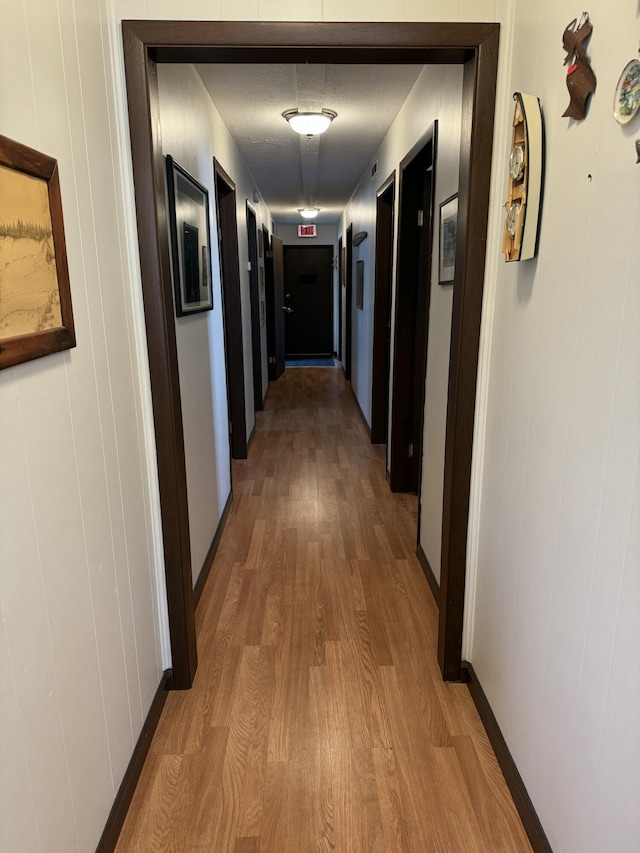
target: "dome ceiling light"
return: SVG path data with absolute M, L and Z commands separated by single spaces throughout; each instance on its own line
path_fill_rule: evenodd
M 303 218 L 307 219 L 311 219 L 316 218 L 319 212 L 319 208 L 303 208 L 297 210 Z
M 299 134 L 308 137 L 321 134 L 325 132 L 336 117 L 337 113 L 333 111 L 325 109 L 319 112 L 300 112 L 296 109 L 286 111 L 282 115 L 288 121 L 292 129 Z

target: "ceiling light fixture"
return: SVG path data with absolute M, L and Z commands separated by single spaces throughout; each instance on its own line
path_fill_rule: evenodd
M 318 216 L 319 208 L 301 208 L 303 209 L 298 209 L 301 216 L 306 219 L 312 219 Z
M 288 121 L 292 129 L 299 134 L 310 137 L 311 136 L 318 135 L 325 132 L 336 117 L 337 113 L 333 111 L 324 109 L 319 112 L 299 112 L 296 108 L 283 113 L 283 117 Z

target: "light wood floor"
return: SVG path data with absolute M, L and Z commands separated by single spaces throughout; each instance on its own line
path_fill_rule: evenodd
M 169 695 L 116 852 L 229 853 L 336 851 L 340 853 L 498 851 L 513 853 L 531 850 L 466 685 L 443 685 L 436 663 L 437 609 L 415 554 L 417 498 L 389 493 L 381 450 L 370 444 L 340 369 L 297 367 L 272 384 L 266 410 L 257 416 L 257 432 L 247 460 L 233 463 L 234 502 L 213 568 L 197 611 L 199 666 L 193 690 Z

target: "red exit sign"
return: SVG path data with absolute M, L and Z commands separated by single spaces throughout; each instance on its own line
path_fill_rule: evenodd
M 317 236 L 315 224 L 311 224 L 307 225 L 298 225 L 298 237 L 315 237 Z

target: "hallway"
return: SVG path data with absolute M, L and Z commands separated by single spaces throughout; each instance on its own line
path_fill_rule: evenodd
M 531 850 L 466 685 L 443 685 L 436 661 L 437 608 L 415 555 L 417 500 L 412 496 L 389 493 L 381 449 L 370 444 L 347 383 L 337 367 L 288 370 L 271 388 L 265 410 L 257 415 L 257 431 L 247 460 L 233 462 L 234 502 L 197 613 L 199 666 L 193 690 L 169 694 L 116 852 L 241 853 L 300 851 L 412 851 L 517 853 Z

